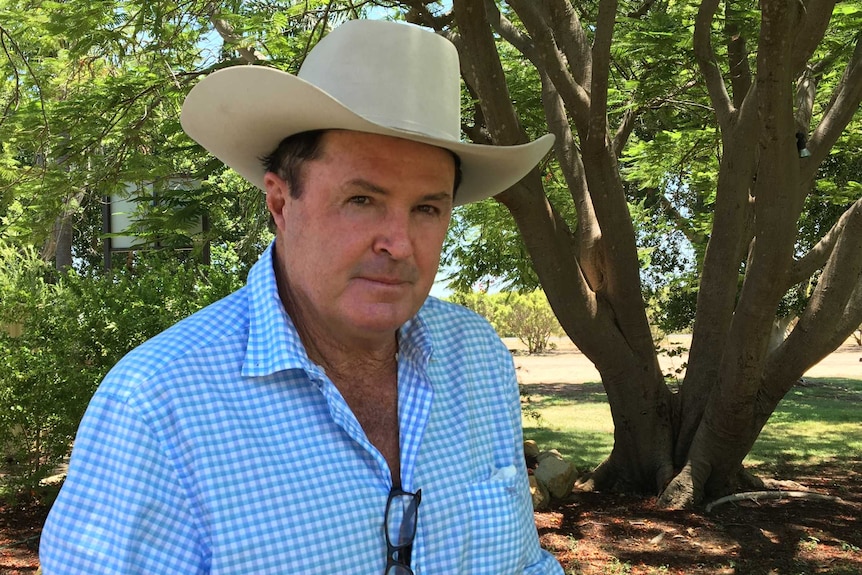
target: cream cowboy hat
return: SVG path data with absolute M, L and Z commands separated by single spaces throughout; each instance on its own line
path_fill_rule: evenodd
M 520 180 L 543 158 L 554 142 L 551 134 L 530 143 L 513 146 L 487 146 L 460 142 L 460 90 L 459 59 L 454 45 L 439 35 L 416 26 L 385 21 L 355 20 L 346 22 L 324 37 L 308 54 L 297 75 L 262 66 L 237 66 L 217 71 L 200 81 L 188 94 L 181 113 L 181 123 L 187 134 L 257 187 L 264 190 L 261 158 L 271 153 L 284 137 L 309 130 L 342 129 L 392 136 L 434 145 L 452 151 L 460 157 L 463 177 L 455 199 L 458 205 L 497 195 Z

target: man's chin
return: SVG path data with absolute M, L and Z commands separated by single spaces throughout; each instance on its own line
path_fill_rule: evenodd
M 357 304 L 348 314 L 351 324 L 360 331 L 366 331 L 370 334 L 394 332 L 415 315 L 421 305 L 409 304 L 403 301 L 392 302 L 376 301 Z

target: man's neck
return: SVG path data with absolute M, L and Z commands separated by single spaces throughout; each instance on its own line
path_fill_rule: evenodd
M 342 338 L 334 338 L 310 328 L 309 323 L 301 320 L 301 311 L 298 319 L 293 313 L 291 315 L 310 360 L 322 366 L 331 379 L 354 378 L 397 373 L 397 339 L 395 333 L 384 341 L 368 340 L 346 340 Z
M 323 323 L 314 321 L 306 312 L 304 307 L 298 302 L 291 291 L 286 277 L 276 266 L 278 293 L 286 311 L 292 320 L 309 358 L 323 368 L 331 378 L 341 375 L 374 375 L 396 373 L 398 344 L 396 332 L 382 335 L 370 334 L 364 337 L 356 337 L 346 333 L 333 334 L 319 327 Z

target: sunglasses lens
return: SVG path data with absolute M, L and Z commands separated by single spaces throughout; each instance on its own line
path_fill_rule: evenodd
M 390 501 L 386 524 L 387 535 L 389 544 L 395 547 L 400 547 L 411 543 L 415 535 L 418 503 L 415 496 L 411 494 L 394 495 Z

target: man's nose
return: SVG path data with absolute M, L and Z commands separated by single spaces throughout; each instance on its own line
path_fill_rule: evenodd
M 412 234 L 410 218 L 409 215 L 395 214 L 388 214 L 386 218 L 382 221 L 375 245 L 375 251 L 388 254 L 392 258 L 397 260 L 409 258 L 413 252 Z

